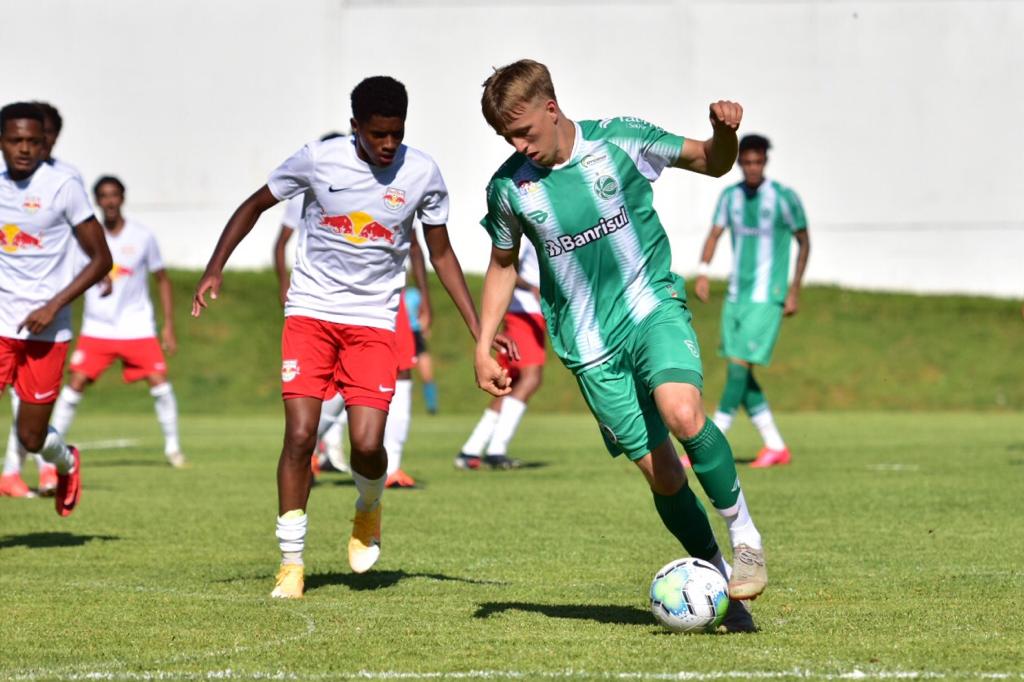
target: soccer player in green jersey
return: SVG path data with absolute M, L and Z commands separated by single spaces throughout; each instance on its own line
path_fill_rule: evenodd
M 747 135 L 740 141 L 739 162 L 744 180 L 727 188 L 719 199 L 712 226 L 704 246 L 695 287 L 697 298 L 705 303 L 710 298 L 707 272 L 719 239 L 726 228 L 730 228 L 733 251 L 733 264 L 726 301 L 723 307 L 720 353 L 727 358 L 727 381 L 714 420 L 723 433 L 729 429 L 738 408 L 742 405 L 761 434 L 764 444 L 751 466 L 759 468 L 790 463 L 791 455 L 775 423 L 762 388 L 754 376 L 754 366 L 769 364 L 784 316 L 792 316 L 798 311 L 800 289 L 810 250 L 806 216 L 798 196 L 792 189 L 764 176 L 769 140 L 759 135 Z M 794 238 L 799 246 L 792 284 L 788 284 L 791 244 Z
M 484 288 L 482 326 L 476 349 L 475 369 L 479 386 L 496 397 L 509 393 L 509 377 L 490 354 L 489 347 L 515 288 L 517 254 L 523 236 L 534 244 L 539 256 L 542 306 L 555 352 L 575 376 L 612 456 L 625 454 L 644 474 L 663 522 L 691 555 L 711 561 L 729 578 L 730 597 L 739 600 L 754 599 L 767 584 L 762 543 L 743 496 L 729 443 L 704 412 L 701 401 L 702 369 L 696 335 L 691 327 L 682 278 L 672 273 L 669 240 L 653 207 L 651 183 L 667 165 L 718 177 L 729 171 L 735 159 L 742 107 L 724 100 L 711 105 L 712 138 L 702 141 L 678 137 L 638 118 L 624 117 L 574 122 L 561 111 L 547 67 L 532 60 L 522 60 L 496 70 L 485 82 L 482 103 L 485 120 L 516 150 L 493 176 L 487 190 L 488 212 L 482 222 L 493 242 Z M 728 527 L 734 551 L 732 569 L 723 560 L 704 509 L 687 484 L 686 474 L 668 433 L 679 439 L 694 464 L 694 473 Z M 754 629 L 745 608 L 729 609 L 742 624 L 731 622 L 732 629 Z

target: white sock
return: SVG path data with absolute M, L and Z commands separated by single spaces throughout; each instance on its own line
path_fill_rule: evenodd
M 70 449 L 67 446 L 58 432 L 51 425 L 48 430 L 43 447 L 38 454 L 47 462 L 55 466 L 59 474 L 65 475 L 71 472 L 74 466 L 74 459 Z
M 750 417 L 752 422 L 760 433 L 766 448 L 773 450 L 781 450 L 786 448 L 785 444 L 777 427 L 770 409 L 766 407 Z
M 3 475 L 20 473 L 23 461 L 25 457 L 25 453 L 18 440 L 16 430 L 18 409 L 20 401 L 15 391 L 12 387 L 9 392 L 12 416 L 12 421 L 5 456 L 3 467 Z
M 497 422 L 494 428 L 493 434 L 487 449 L 487 455 L 502 456 L 507 454 L 508 445 L 512 438 L 527 407 L 525 402 L 511 396 L 504 396 Z
M 732 414 L 716 410 L 712 420 L 723 434 L 728 431 L 732 424 L 734 419 L 734 414 Z
M 736 503 L 730 508 L 717 510 L 726 522 L 732 546 L 734 547 L 740 544 L 745 544 L 755 549 L 762 549 L 761 537 L 752 519 L 742 490 L 740 490 Z
M 499 417 L 499 412 L 488 408 L 484 412 L 468 439 L 461 449 L 461 453 L 472 456 L 480 456 L 493 435 L 495 427 Z
M 396 382 L 394 394 L 391 403 L 383 438 L 384 445 L 388 459 L 387 474 L 392 474 L 400 468 L 405 443 L 408 437 L 411 417 L 412 380 L 404 379 Z
M 180 453 L 180 448 L 178 432 L 178 415 L 176 399 L 170 381 L 151 388 L 150 393 L 153 398 L 158 421 L 163 431 L 165 439 L 165 454 Z
M 304 547 L 304 541 L 307 529 L 308 517 L 303 510 L 292 510 L 277 518 L 276 533 L 279 543 L 279 547 L 282 554 L 283 563 L 290 564 L 303 564 L 302 554 Z
M 387 476 L 382 476 L 377 479 L 369 479 L 352 470 L 352 476 L 356 486 L 359 496 L 356 501 L 356 508 L 360 511 L 370 511 L 378 504 L 383 493 Z
M 321 409 L 320 417 L 317 434 L 317 440 L 323 438 L 325 433 L 338 423 L 339 416 L 345 414 L 345 405 L 343 397 L 340 393 L 327 400 L 323 401 Z
M 67 384 L 62 389 L 54 407 L 51 419 L 51 425 L 60 433 L 62 437 L 66 437 L 70 426 L 74 419 L 77 407 L 83 398 L 83 393 L 77 391 Z

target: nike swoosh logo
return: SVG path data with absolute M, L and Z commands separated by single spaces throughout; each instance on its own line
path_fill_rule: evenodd
M 329 186 L 329 192 L 333 193 L 342 191 L 346 189 L 348 188 L 344 187 L 336 188 L 330 185 Z
M 55 390 L 51 390 L 44 393 L 35 392 L 33 397 L 37 400 L 43 400 L 55 394 Z
M 394 392 L 394 388 L 384 387 L 386 386 L 380 385 L 378 387 L 378 391 L 387 393 Z

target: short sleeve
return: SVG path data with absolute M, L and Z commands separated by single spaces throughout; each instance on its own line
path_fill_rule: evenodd
M 272 171 L 268 179 L 267 184 L 272 194 L 279 200 L 289 199 L 306 191 L 311 185 L 314 169 L 314 154 L 311 145 L 307 144 Z
M 714 226 L 729 227 L 730 223 L 729 198 L 731 193 L 727 188 L 720 196 L 714 214 L 712 223 Z
M 149 234 L 147 237 L 145 260 L 147 268 L 150 273 L 157 272 L 165 268 L 157 242 L 153 235 Z
M 603 120 L 598 125 L 599 130 L 605 131 L 600 135 L 628 153 L 639 171 L 651 182 L 657 179 L 665 168 L 676 163 L 679 159 L 685 138 L 668 132 L 662 128 L 639 118 L 629 116 Z
M 417 211 L 417 216 L 423 225 L 445 225 L 448 221 L 449 204 L 448 191 L 438 167 L 431 160 L 431 173 Z
M 522 227 L 508 199 L 503 190 L 503 183 L 495 178 L 487 187 L 487 213 L 480 223 L 490 235 L 493 244 L 498 248 L 511 250 L 517 246 L 520 241 L 522 233 Z
M 780 201 L 784 220 L 791 232 L 796 232 L 807 229 L 807 219 L 801 202 L 797 194 L 793 190 L 787 189 L 781 194 Z
M 302 213 L 305 197 L 305 193 L 300 193 L 287 201 L 282 219 L 282 224 L 287 227 L 293 230 L 297 230 L 301 227 Z
M 58 205 L 62 207 L 64 219 L 70 226 L 75 227 L 89 219 L 95 214 L 84 187 L 80 178 L 72 177 L 65 182 L 59 189 L 56 197 Z

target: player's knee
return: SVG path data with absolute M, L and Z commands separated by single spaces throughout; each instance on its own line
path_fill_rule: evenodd
M 704 423 L 705 417 L 700 403 L 692 403 L 687 401 L 676 404 L 664 415 L 669 428 L 676 437 L 682 439 L 692 438 L 698 434 Z
M 284 450 L 285 456 L 300 458 L 308 458 L 315 446 L 316 436 L 316 424 L 302 423 L 298 424 L 289 425 L 286 430 L 285 446 Z
M 41 451 L 45 442 L 46 432 L 45 428 L 41 431 L 27 427 L 19 427 L 17 430 L 17 438 L 23 448 L 28 452 L 33 453 L 37 453 Z
M 352 437 L 350 447 L 350 457 L 354 459 L 377 459 L 384 453 L 383 443 L 377 440 L 367 437 L 360 438 L 356 437 Z

